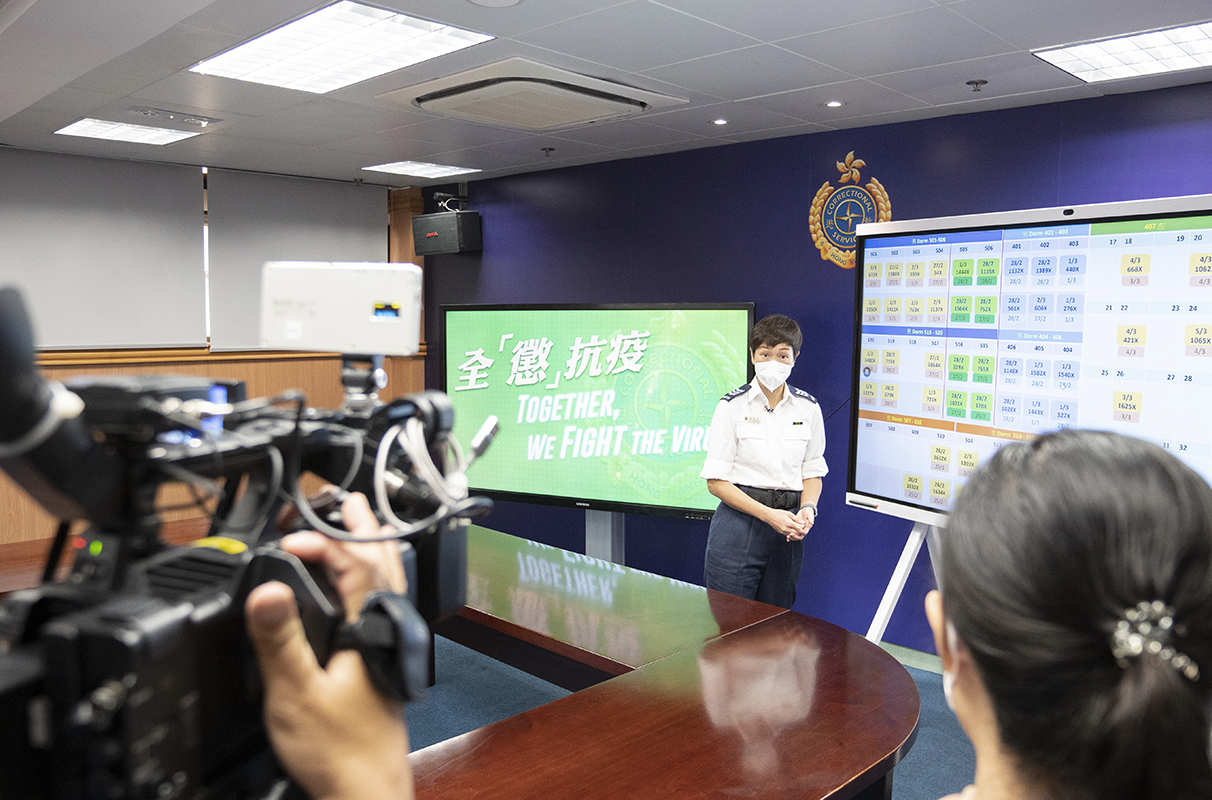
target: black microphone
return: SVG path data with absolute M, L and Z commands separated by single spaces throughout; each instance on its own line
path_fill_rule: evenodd
M 38 372 L 35 365 L 33 328 L 20 293 L 13 287 L 0 288 L 0 466 L 50 513 L 61 519 L 86 518 L 105 528 L 122 525 L 127 505 L 124 463 L 116 451 L 93 439 L 91 432 L 79 417 L 80 400 L 61 387 L 53 388 Z

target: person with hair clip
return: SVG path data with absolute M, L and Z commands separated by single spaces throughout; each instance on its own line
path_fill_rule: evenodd
M 786 383 L 802 345 L 802 333 L 796 321 L 776 313 L 760 320 L 750 332 L 749 347 L 756 380 L 725 395 L 716 407 L 709 432 L 705 464 L 701 472 L 710 492 L 721 501 L 711 520 L 705 557 L 704 582 L 708 588 L 786 608 L 793 606 L 803 558 L 803 540 L 816 521 L 823 476 L 827 473 L 823 417 L 815 397 Z
M 965 487 L 941 536 L 938 590 L 926 596 L 926 610 L 942 663 L 944 694 L 976 750 L 975 783 L 945 800 L 1191 800 L 1212 798 L 1212 769 L 1209 758 L 1212 681 L 1212 489 L 1198 474 L 1162 449 L 1142 441 L 1104 432 L 1064 431 L 1003 448 Z

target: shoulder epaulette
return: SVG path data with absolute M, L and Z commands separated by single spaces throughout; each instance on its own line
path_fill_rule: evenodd
M 721 399 L 726 402 L 732 400 L 745 394 L 750 390 L 751 386 L 750 384 L 746 384 L 723 396 Z
M 814 403 L 818 403 L 815 397 L 803 390 L 789 385 L 788 386 L 793 395 L 806 399 Z

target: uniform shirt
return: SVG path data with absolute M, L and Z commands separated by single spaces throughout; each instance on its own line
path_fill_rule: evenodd
M 822 413 L 815 399 L 805 391 L 787 385 L 782 401 L 771 411 L 766 410 L 766 397 L 756 381 L 727 394 L 716 407 L 709 432 L 706 461 L 700 476 L 705 479 L 721 479 L 737 484 L 766 489 L 802 490 L 804 479 L 824 476 L 829 472 L 823 456 L 825 445 Z

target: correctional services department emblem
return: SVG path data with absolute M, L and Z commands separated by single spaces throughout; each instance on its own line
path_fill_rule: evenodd
M 845 269 L 854 269 L 855 263 L 856 226 L 861 223 L 890 221 L 891 217 L 891 204 L 886 189 L 873 177 L 864 187 L 860 185 L 860 169 L 867 164 L 850 151 L 843 162 L 836 162 L 841 175 L 839 183 L 848 184 L 835 189 L 829 181 L 825 182 L 816 194 L 810 210 L 809 223 L 811 237 L 823 260 L 831 261 Z

